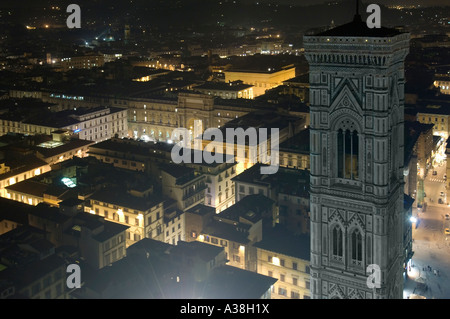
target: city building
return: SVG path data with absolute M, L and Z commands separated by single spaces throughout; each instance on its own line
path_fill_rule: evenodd
M 80 212 L 71 218 L 71 227 L 65 229 L 65 244 L 78 248 L 80 255 L 92 269 L 100 269 L 111 265 L 126 256 L 126 233 L 129 226 L 109 221 L 102 217 L 89 214 L 84 212 Z
M 197 172 L 192 168 L 176 165 L 178 164 L 161 164 L 161 175 L 162 191 L 163 195 L 173 199 L 177 202 L 177 208 L 183 211 L 193 207 L 199 204 L 204 204 L 205 199 L 206 181 L 206 176 Z
M 207 206 L 203 204 L 199 204 L 185 211 L 185 225 L 186 237 L 185 241 L 189 242 L 192 241 L 196 241 L 203 229 L 212 219 L 213 215 L 215 215 L 216 211 L 213 207 Z
M 81 108 L 56 112 L 48 112 L 44 109 L 41 113 L 16 115 L 9 113 L 0 115 L 0 131 L 4 134 L 11 133 L 19 133 L 31 135 L 40 134 L 50 135 L 53 131 L 66 130 L 78 134 L 79 139 L 99 142 L 115 136 L 126 137 L 128 132 L 127 109 L 111 107 L 98 107 L 94 108 Z
M 58 67 L 61 67 L 64 72 L 74 69 L 89 69 L 97 67 L 102 67 L 105 62 L 105 58 L 103 54 L 98 54 L 92 53 L 90 54 L 83 54 L 67 57 L 62 58 L 58 64 L 54 64 Z
M 225 265 L 226 260 L 223 248 L 197 242 L 188 242 L 180 241 L 177 246 L 146 238 L 128 247 L 127 256 L 109 267 L 98 270 L 83 286 L 76 294 L 77 298 L 116 299 L 137 298 L 162 299 L 196 299 L 200 298 L 217 299 L 270 299 L 272 286 L 277 280 L 267 276 Z
M 227 265 L 256 272 L 256 248 L 252 245 L 262 239 L 263 231 L 263 227 L 271 227 L 276 213 L 275 204 L 272 200 L 262 195 L 257 194 L 246 197 L 229 208 L 218 214 L 214 215 L 212 219 L 205 225 L 196 240 L 213 245 L 223 247 L 228 261 Z
M 189 129 L 193 134 L 195 121 L 201 121 L 201 131 L 210 128 L 221 126 L 227 122 L 243 115 L 254 109 L 254 107 L 245 103 L 233 103 L 225 99 L 218 99 L 213 96 L 190 92 L 178 92 L 178 98 L 164 98 L 160 97 L 151 99 L 141 99 L 128 101 L 128 115 L 129 129 L 128 136 L 136 138 L 140 138 L 145 140 L 162 141 L 177 140 L 172 135 L 174 129 L 179 127 Z
M 2 295 L 8 298 L 17 299 L 66 299 L 66 263 L 64 259 L 58 256 L 55 252 L 55 246 L 45 239 L 46 235 L 44 231 L 25 225 L 16 228 L 0 236 L 0 249 L 1 255 L 0 270 L 0 281 L 2 284 Z
M 23 156 L 16 156 L 3 158 L 1 161 L 0 182 L 0 196 L 5 198 L 9 198 L 7 193 L 6 188 L 7 187 L 31 178 L 38 175 L 43 174 L 51 170 L 51 168 L 49 164 L 33 155 L 27 155 Z
M 292 65 L 287 65 L 278 69 L 276 68 L 269 68 L 263 71 L 259 70 L 246 70 L 230 69 L 224 71 L 225 77 L 225 82 L 241 81 L 245 84 L 253 86 L 253 98 L 264 94 L 266 90 L 268 90 L 283 84 L 283 81 L 294 78 L 296 76 L 295 71 L 295 67 Z
M 130 139 L 125 139 L 113 138 L 106 141 L 101 142 L 91 146 L 89 150 L 89 155 L 94 157 L 103 162 L 111 164 L 115 167 L 136 171 L 141 171 L 159 178 L 161 171 L 162 164 L 170 164 L 172 160 L 171 152 L 174 144 L 162 142 L 151 142 L 137 141 Z M 200 151 L 184 149 L 182 152 L 191 152 L 190 162 L 177 164 L 179 166 L 183 166 L 194 169 L 197 173 L 206 176 L 205 204 L 209 206 L 215 207 L 217 212 L 221 211 L 234 203 L 234 186 L 232 179 L 236 173 L 236 162 L 228 162 L 225 155 L 221 161 L 210 163 L 205 161 Z M 199 162 L 195 161 L 196 157 L 200 157 Z
M 305 118 L 293 116 L 268 110 L 257 110 L 232 120 L 220 127 L 218 132 L 202 135 L 202 148 L 207 151 L 234 156 L 237 163 L 236 169 L 238 174 L 257 163 L 270 164 L 276 167 L 279 163 L 279 145 L 292 136 L 300 131 L 305 126 Z M 219 142 L 214 142 L 217 138 Z
M 51 137 L 35 146 L 34 149 L 36 152 L 37 157 L 42 159 L 51 165 L 73 158 L 75 156 L 82 158 L 88 156 L 89 145 L 91 145 L 95 143 L 92 141 L 75 138 L 70 138 L 70 133 L 66 130 L 58 130 L 52 132 Z
M 441 136 L 445 140 L 449 137 L 449 122 L 450 114 L 449 110 L 450 104 L 443 101 L 439 102 L 427 101 L 418 102 L 418 105 L 415 107 L 418 109 L 417 118 L 418 121 L 425 124 L 433 124 L 433 135 Z
M 311 140 L 310 150 L 311 172 L 310 186 L 311 200 L 311 298 L 316 299 L 350 298 L 375 299 L 403 299 L 403 267 L 405 256 L 403 237 L 405 216 L 403 207 L 404 189 L 404 76 L 404 60 L 409 51 L 409 34 L 385 27 L 370 29 L 357 12 L 352 22 L 316 34 L 304 36 L 305 56 L 309 63 L 310 80 Z M 367 284 L 367 267 L 372 264 L 378 265 L 381 276 L 376 289 Z
M 2 208 L 0 212 L 0 236 L 20 226 L 28 225 L 28 214 L 31 208 L 28 204 L 18 204 L 18 203 L 4 198 L 0 198 L 0 204 Z
M 310 132 L 308 127 L 293 136 L 289 138 L 280 144 L 279 149 L 280 166 L 291 168 L 302 169 L 310 170 L 310 159 L 309 155 L 310 141 Z
M 411 224 L 418 225 L 414 221 L 417 216 L 413 216 L 412 210 L 415 199 L 405 194 L 404 197 L 404 205 L 403 205 L 405 213 L 405 218 L 403 222 L 403 246 L 405 251 L 403 265 L 405 274 L 411 269 L 412 263 L 412 258 L 414 254 L 413 248 L 413 244 L 412 229 Z
M 283 94 L 295 95 L 296 96 L 303 102 L 308 103 L 309 101 L 309 74 L 305 73 L 284 81 L 283 82 Z
M 294 234 L 309 233 L 310 226 L 309 213 L 310 209 L 309 178 L 309 172 L 305 170 L 293 169 L 280 167 L 275 174 L 266 175 L 260 173 L 260 168 L 262 164 L 258 163 L 236 176 L 233 180 L 235 184 L 236 202 L 238 203 L 242 200 L 247 198 L 247 196 L 257 194 L 263 195 L 271 199 L 275 202 L 277 209 L 276 215 L 272 216 L 273 224 L 281 224 L 288 230 Z
M 442 74 L 436 74 L 435 76 L 435 80 L 433 83 L 436 88 L 439 88 L 440 93 L 448 95 L 450 94 L 450 76 L 448 75 Z
M 272 288 L 272 299 L 310 299 L 310 239 L 309 235 L 295 236 L 290 233 L 287 229 L 277 226 L 272 230 L 264 233 L 263 240 L 255 244 L 257 251 L 257 273 L 265 275 L 277 279 L 277 281 Z
M 150 189 L 141 191 L 135 190 L 128 192 L 122 189 L 104 189 L 96 192 L 89 196 L 90 207 L 88 208 L 90 213 L 104 217 L 108 221 L 118 223 L 128 227 L 126 231 L 126 245 L 127 247 L 144 238 L 153 238 L 162 241 L 164 240 L 164 199 L 151 193 Z
M 236 81 L 227 83 L 219 82 L 207 82 L 201 85 L 195 86 L 194 90 L 207 95 L 217 96 L 223 99 L 235 99 L 240 98 L 249 99 L 253 99 L 253 86 L 251 85 L 243 84 L 242 81 Z

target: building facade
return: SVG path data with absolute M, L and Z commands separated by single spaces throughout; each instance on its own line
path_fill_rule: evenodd
M 295 77 L 295 67 L 291 64 L 280 69 L 276 69 L 270 68 L 265 71 L 232 70 L 224 71 L 225 77 L 225 82 L 241 81 L 245 84 L 253 85 L 253 98 L 264 94 L 266 90 L 282 85 L 284 81 Z
M 369 29 L 358 13 L 352 22 L 311 36 L 304 36 L 305 54 L 310 66 L 311 147 L 310 151 L 311 169 L 310 189 L 311 215 L 311 296 L 315 299 L 354 298 L 368 299 L 403 298 L 403 230 L 404 212 L 403 207 L 404 185 L 403 177 L 404 155 L 404 60 L 409 50 L 409 34 L 386 28 Z M 369 264 L 375 267 L 380 280 L 367 285 Z
M 126 137 L 128 132 L 127 109 L 123 108 L 107 107 L 97 107 L 93 108 L 88 108 L 68 110 L 53 113 L 47 117 L 31 118 L 21 117 L 13 118 L 3 115 L 0 119 L 0 134 L 15 133 L 19 133 L 31 135 L 44 134 L 48 135 L 57 130 L 68 130 L 78 135 L 80 139 L 93 141 L 97 142 L 109 139 L 116 135 L 119 137 Z

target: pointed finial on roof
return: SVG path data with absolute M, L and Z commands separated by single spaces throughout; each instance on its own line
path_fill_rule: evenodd
M 356 12 L 354 17 L 354 21 L 362 21 L 361 14 L 360 16 L 359 9 L 359 0 L 356 0 Z

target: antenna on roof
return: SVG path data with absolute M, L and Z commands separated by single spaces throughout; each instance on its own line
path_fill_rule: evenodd
M 359 1 L 361 0 L 356 0 L 356 10 L 354 18 L 354 21 L 362 21 L 361 14 L 360 16 L 359 9 Z

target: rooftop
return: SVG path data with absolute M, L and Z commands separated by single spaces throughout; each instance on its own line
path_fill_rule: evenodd
M 235 91 L 236 92 L 240 91 L 253 87 L 253 85 L 243 84 L 242 82 L 238 83 L 232 82 L 227 83 L 221 82 L 206 82 L 203 84 L 195 87 L 194 89 L 211 90 L 231 91 Z
M 279 146 L 279 150 L 282 151 L 292 152 L 302 154 L 308 154 L 309 156 L 310 150 L 310 132 L 309 127 L 308 127 L 288 139 L 280 144 Z
M 358 14 L 356 14 L 351 22 L 345 24 L 319 33 L 315 36 L 319 36 L 356 37 L 392 37 L 403 33 L 393 28 L 380 27 L 382 28 L 369 28 L 366 22 L 362 20 L 361 16 Z
M 17 201 L 4 198 L 0 197 L 0 221 L 4 220 L 8 220 L 16 222 L 23 225 L 28 224 L 28 214 L 34 207 Z
M 47 204 L 43 203 L 41 203 L 34 207 L 34 209 L 29 213 L 42 219 L 51 221 L 57 224 L 62 224 L 70 220 L 70 217 L 65 215 L 61 213 L 57 207 L 52 207 Z
M 226 219 L 231 221 L 240 222 L 241 220 L 245 220 L 252 223 L 255 223 L 263 217 L 263 212 L 266 212 L 268 209 L 271 213 L 271 208 L 274 203 L 272 199 L 260 194 L 254 194 L 246 196 L 242 199 L 226 209 L 215 216 L 217 220 L 218 219 Z
M 215 259 L 217 255 L 219 255 L 224 249 L 224 248 L 197 241 L 188 242 L 182 241 L 178 241 L 178 245 L 171 247 L 171 254 L 176 254 L 194 256 L 198 257 L 204 261 L 209 261 Z
M 246 244 L 250 242 L 248 238 L 248 231 L 250 228 L 250 226 L 242 223 L 235 225 L 224 222 L 213 220 L 203 229 L 202 234 L 216 237 L 225 239 L 236 242 L 242 244 Z
M 40 182 L 36 180 L 32 179 L 28 179 L 21 182 L 16 183 L 12 185 L 5 187 L 8 191 L 12 191 L 30 195 L 38 197 L 43 197 L 43 195 L 49 186 L 48 184 Z
M 278 225 L 272 229 L 268 230 L 263 234 L 263 238 L 261 241 L 254 244 L 255 247 L 292 257 L 299 258 L 306 261 L 310 261 L 310 235 L 293 235 L 282 226 Z
M 0 181 L 23 173 L 28 171 L 42 167 L 48 165 L 46 162 L 32 155 L 27 156 L 23 156 L 9 159 L 6 160 L 6 166 L 10 167 L 11 170 L 5 173 L 0 175 Z
M 295 169 L 291 168 L 279 167 L 278 171 L 274 174 L 269 175 L 260 173 L 260 167 L 267 165 L 258 163 L 231 179 L 235 182 L 240 182 L 261 185 L 270 186 L 272 190 L 282 194 L 287 194 L 297 196 L 309 197 L 309 172 L 306 170 Z
M 277 280 L 271 277 L 259 274 L 251 271 L 240 269 L 239 268 L 225 265 L 215 268 L 210 276 L 205 283 L 205 286 L 201 298 L 222 299 L 260 299 L 270 288 Z
M 94 193 L 90 198 L 92 200 L 106 203 L 136 210 L 141 211 L 146 211 L 164 201 L 164 199 L 160 197 L 151 195 L 147 197 L 137 197 L 125 192 L 125 191 L 118 189 L 113 189 L 109 188 L 100 190 Z
M 4 270 L 0 272 L 0 279 L 6 279 L 10 280 L 14 282 L 18 290 L 19 290 L 29 285 L 35 281 L 52 272 L 59 268 L 64 267 L 65 271 L 65 264 L 64 260 L 56 255 L 54 254 L 42 260 L 37 260 L 28 264 L 21 266 L 17 268 L 9 268 Z

